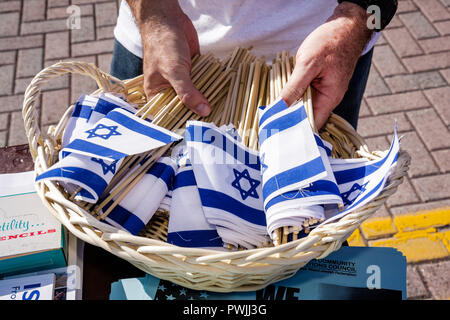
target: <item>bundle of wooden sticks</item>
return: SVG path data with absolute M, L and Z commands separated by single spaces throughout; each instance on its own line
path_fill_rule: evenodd
M 253 56 L 251 49 L 237 48 L 223 62 L 216 58 L 212 54 L 198 55 L 192 59 L 191 77 L 195 86 L 200 90 L 209 101 L 212 108 L 211 114 L 206 117 L 200 117 L 184 106 L 172 88 L 167 89 L 157 94 L 141 105 L 136 114 L 144 119 L 150 118 L 156 124 L 182 135 L 187 120 L 200 120 L 214 123 L 218 126 L 233 124 L 247 147 L 258 150 L 258 116 L 257 111 L 259 106 L 268 105 L 279 97 L 282 89 L 289 79 L 295 66 L 295 59 L 286 51 L 280 52 L 271 63 L 267 63 L 264 58 Z M 105 191 L 103 196 L 96 204 L 80 203 L 84 208 L 102 221 L 132 189 L 154 163 L 169 150 L 170 145 L 159 149 L 126 158 Z M 287 242 L 288 234 L 292 235 L 291 239 L 296 239 L 300 230 L 296 228 L 281 228 L 277 231 L 278 237 L 274 241 L 275 245 Z M 312 113 L 311 93 L 309 88 L 304 97 L 305 105 L 311 125 L 315 129 Z M 136 86 L 143 85 L 143 76 L 133 79 Z M 79 190 L 71 195 L 72 201 Z M 113 199 L 113 204 L 105 207 Z M 308 226 L 302 229 L 308 231 Z

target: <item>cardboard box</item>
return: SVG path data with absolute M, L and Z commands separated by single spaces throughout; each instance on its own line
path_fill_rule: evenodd
M 34 188 L 34 177 L 32 172 L 0 175 L 0 277 L 21 273 L 31 272 L 40 270 L 63 267 L 67 265 L 66 242 L 66 233 L 64 228 L 48 210 L 41 201 Z

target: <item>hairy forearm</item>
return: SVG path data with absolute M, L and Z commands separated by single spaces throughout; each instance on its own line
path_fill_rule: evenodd
M 370 39 L 372 35 L 373 30 L 368 29 L 367 22 L 369 15 L 364 9 L 359 6 L 349 2 L 342 2 L 337 6 L 332 15 L 327 21 L 331 21 L 333 20 L 341 22 L 342 28 L 347 32 L 352 33 L 348 35 L 355 40 L 355 50 L 363 50 L 367 43 Z
M 155 28 L 170 28 L 175 26 L 179 23 L 180 17 L 183 13 L 179 5 L 178 0 L 127 0 L 139 27 L 141 31 L 151 29 L 156 31 Z

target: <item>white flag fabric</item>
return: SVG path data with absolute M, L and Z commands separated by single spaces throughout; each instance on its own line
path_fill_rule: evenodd
M 141 179 L 112 210 L 104 220 L 110 224 L 136 235 L 142 230 L 158 209 L 161 203 L 168 191 L 172 186 L 176 168 L 176 164 L 174 160 L 169 157 L 162 157 L 151 167 Z M 113 196 L 113 200 L 103 207 L 103 212 L 109 208 L 115 199 Z M 133 174 L 131 170 L 128 175 Z
M 81 132 L 62 150 L 65 152 L 73 152 L 112 161 L 118 160 L 130 155 L 142 153 L 182 139 L 182 137 L 168 130 L 151 123 L 136 116 L 132 113 L 120 108 L 116 108 L 95 123 L 90 129 Z
M 57 181 L 63 185 L 68 192 L 72 194 L 81 187 L 82 189 L 76 194 L 75 199 L 93 203 L 97 202 L 99 198 L 111 180 L 116 171 L 122 163 L 122 159 L 112 161 L 90 156 L 82 155 L 75 153 L 67 152 L 63 149 L 59 154 L 59 161 L 44 173 L 37 177 L 36 181 L 45 180 Z M 120 98 L 108 93 L 103 93 L 97 96 L 82 95 L 76 103 L 68 122 L 62 138 L 62 146 L 63 148 L 77 137 L 77 135 L 87 130 L 100 119 L 106 116 L 109 112 L 119 108 L 131 112 L 135 109 Z
M 400 144 L 397 133 L 397 126 L 395 125 L 392 143 L 388 152 L 382 159 L 370 161 L 366 159 L 329 159 L 344 203 L 344 210 L 340 212 L 331 212 L 324 223 L 335 221 L 343 216 L 356 210 L 367 204 L 379 195 L 388 180 L 390 174 L 397 162 Z
M 223 242 L 215 227 L 207 222 L 203 210 L 195 177 L 191 164 L 189 162 L 179 168 L 176 174 L 173 187 L 168 228 L 167 242 L 179 246 L 183 247 L 215 249 L 223 249 Z
M 262 169 L 262 190 L 265 205 L 273 198 L 287 192 L 300 189 L 326 176 L 327 172 L 321 156 L 320 151 L 315 141 L 314 134 L 308 121 L 306 111 L 302 100 L 289 108 L 281 98 L 271 105 L 264 108 L 260 108 L 259 133 L 260 152 Z
M 311 221 L 317 222 L 325 220 L 324 205 L 342 205 L 342 199 L 328 158 L 331 152 L 331 145 L 321 139 L 318 135 L 314 134 L 309 123 L 304 105 L 301 100 L 289 108 L 283 100 L 279 99 L 270 106 L 260 108 L 259 134 L 263 188 L 264 207 L 267 217 L 267 229 L 273 240 L 275 230 L 286 226 L 290 227 L 297 226 L 301 231 L 303 223 Z
M 263 207 L 260 170 L 260 164 L 258 153 L 246 147 L 236 138 L 228 133 L 229 129 L 224 127 L 220 129 L 212 123 L 207 123 L 196 121 L 188 121 L 186 127 L 185 138 L 199 193 L 205 216 L 209 223 L 216 226 L 218 232 L 225 244 L 230 244 L 235 247 L 253 248 L 264 245 L 267 241 L 266 219 Z

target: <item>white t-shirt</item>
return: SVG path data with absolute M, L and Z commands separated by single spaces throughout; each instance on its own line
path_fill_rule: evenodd
M 294 55 L 302 41 L 316 28 L 325 22 L 333 12 L 337 4 L 337 0 L 273 0 L 269 1 L 255 0 L 179 0 L 180 5 L 185 14 L 191 19 L 198 34 L 201 53 L 212 52 L 216 57 L 226 58 L 236 46 L 244 47 L 254 46 L 252 52 L 257 56 L 265 56 L 270 62 L 280 51 L 287 50 Z M 114 33 L 117 40 L 127 49 L 138 57 L 142 57 L 142 45 L 140 33 L 135 19 L 129 6 L 126 1 L 122 0 L 116 27 Z M 379 33 L 374 33 L 371 40 L 366 47 L 363 54 L 371 49 L 379 37 Z

